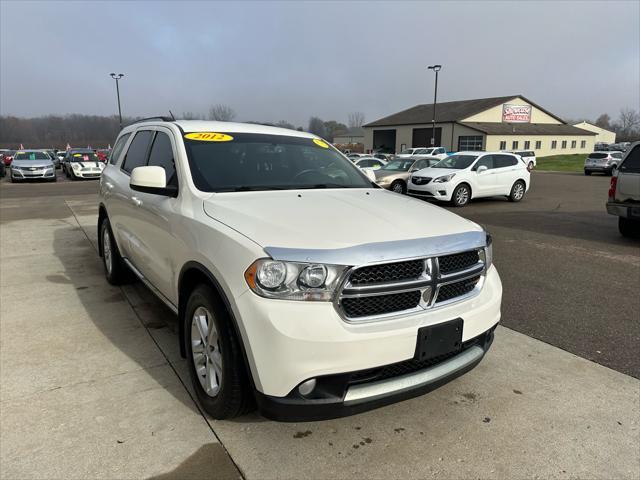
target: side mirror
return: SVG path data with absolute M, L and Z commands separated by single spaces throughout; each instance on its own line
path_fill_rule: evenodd
M 178 189 L 173 185 L 168 186 L 166 182 L 166 174 L 164 168 L 157 166 L 141 166 L 133 169 L 130 180 L 130 186 L 132 190 L 139 191 L 145 193 L 167 196 L 172 197 L 177 197 Z
M 415 172 L 419 170 L 418 168 L 412 168 L 408 171 L 411 173 Z
M 486 165 L 482 165 L 477 168 L 477 173 L 479 174 L 488 170 L 488 167 Z

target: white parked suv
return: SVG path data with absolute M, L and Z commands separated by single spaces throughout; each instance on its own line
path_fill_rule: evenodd
M 443 147 L 421 147 L 417 148 L 404 149 L 401 153 L 395 156 L 399 158 L 414 157 L 433 157 L 437 158 L 441 160 L 448 156 L 446 149 Z
M 177 316 L 181 353 L 186 357 L 197 398 L 205 411 L 215 418 L 233 418 L 257 406 L 266 417 L 282 420 L 309 420 L 347 415 L 425 393 L 474 368 L 487 352 L 500 316 L 502 285 L 492 261 L 491 238 L 480 226 L 436 206 L 390 192 L 377 186 L 327 142 L 308 133 L 251 124 L 157 119 L 137 123 L 122 129 L 100 181 L 98 235 L 107 280 L 114 285 L 127 281 L 133 271 Z
M 530 174 L 525 163 L 516 155 L 502 152 L 479 152 L 471 151 L 457 153 L 450 156 L 429 168 L 417 171 L 411 175 L 408 187 L 408 194 L 416 196 L 444 201 L 449 201 L 455 206 L 460 207 L 464 206 L 473 198 L 497 196 L 507 196 L 510 201 L 517 202 L 522 200 L 530 185 Z

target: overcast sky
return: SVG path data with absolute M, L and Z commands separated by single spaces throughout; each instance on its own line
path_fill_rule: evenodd
M 520 94 L 561 116 L 594 118 L 604 111 L 616 117 L 622 107 L 640 108 L 640 1 L 617 2 L 574 1 L 566 2 L 317 2 L 111 2 L 1 1 L 0 6 L 0 113 L 27 116 L 55 113 L 117 114 L 114 83 L 109 72 L 125 72 L 121 85 L 123 114 L 132 116 L 207 111 L 210 104 L 225 103 L 235 109 L 238 120 L 274 121 L 285 120 L 306 127 L 310 115 L 346 122 L 349 111 L 363 111 L 368 122 L 420 103 L 432 103 L 434 75 L 426 70 L 428 64 L 441 63 L 438 101 Z

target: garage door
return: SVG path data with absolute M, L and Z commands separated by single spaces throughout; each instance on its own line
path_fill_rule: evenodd
M 396 129 L 390 129 L 388 130 L 374 130 L 373 135 L 373 149 L 380 152 L 385 153 L 395 153 L 396 141 Z
M 412 147 L 427 147 L 431 146 L 431 139 L 433 132 L 433 128 L 414 128 L 412 138 Z M 441 135 L 442 131 L 441 127 L 436 127 L 435 132 L 435 146 L 441 146 Z

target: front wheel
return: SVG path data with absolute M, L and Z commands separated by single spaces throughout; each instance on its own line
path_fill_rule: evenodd
M 471 195 L 470 187 L 466 184 L 462 184 L 457 186 L 452 195 L 451 201 L 453 206 L 458 207 L 462 207 L 468 204 L 470 199 Z
M 121 256 L 117 246 L 111 229 L 109 219 L 103 218 L 100 228 L 100 237 L 102 256 L 106 279 L 111 285 L 122 285 L 131 281 L 132 275 Z
M 524 196 L 526 187 L 523 181 L 519 180 L 513 184 L 509 197 L 509 201 L 514 202 L 519 202 Z
M 395 180 L 391 185 L 389 189 L 395 193 L 404 194 L 406 193 L 406 187 L 405 183 L 400 180 Z
M 183 321 L 185 345 L 192 383 L 200 404 L 207 413 L 216 419 L 226 419 L 236 417 L 250 411 L 252 407 L 252 397 L 239 342 L 231 325 L 231 319 L 211 287 L 202 284 L 194 289 L 188 300 Z

